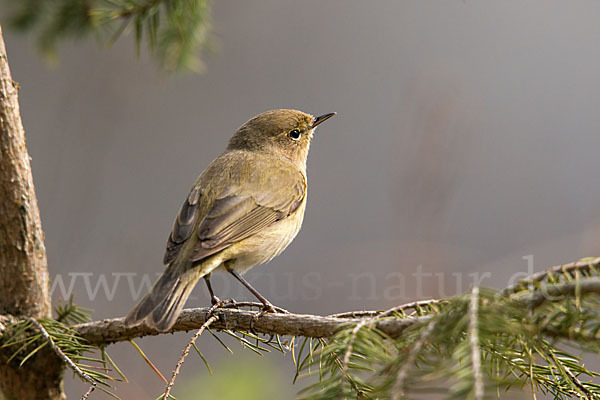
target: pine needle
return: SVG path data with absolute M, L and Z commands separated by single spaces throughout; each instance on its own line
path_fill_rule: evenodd
M 145 361 L 158 376 L 166 383 L 169 383 L 166 379 L 158 369 L 151 361 L 142 350 L 133 340 L 129 340 L 129 341 L 135 348 Z

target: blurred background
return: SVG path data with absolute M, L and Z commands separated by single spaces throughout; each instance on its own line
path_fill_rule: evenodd
M 20 101 L 46 238 L 55 302 L 73 293 L 76 303 L 94 309 L 93 319 L 123 316 L 163 268 L 161 261 L 172 221 L 196 176 L 225 148 L 228 138 L 246 119 L 271 108 L 295 108 L 316 115 L 334 111 L 339 114 L 317 130 L 308 163 L 309 199 L 303 228 L 293 244 L 273 262 L 248 272 L 247 278 L 272 302 L 293 312 L 325 314 L 362 309 L 381 309 L 414 300 L 459 294 L 474 284 L 500 288 L 532 271 L 600 253 L 600 156 L 599 4 L 596 0 L 568 2 L 554 0 L 484 2 L 464 1 L 215 1 L 213 8 L 212 52 L 204 56 L 205 73 L 172 76 L 160 71 L 147 55 L 136 60 L 132 36 L 123 37 L 111 48 L 86 40 L 61 46 L 58 67 L 48 67 L 37 53 L 31 37 L 4 30 L 13 78 L 21 84 Z M 184 365 L 173 394 L 184 399 L 293 398 L 304 382 L 292 385 L 294 367 L 290 355 L 272 354 L 261 358 L 233 343 L 231 356 L 208 334 L 197 343 L 215 370 L 211 378 L 198 356 L 191 355 Z M 122 399 L 156 398 L 165 387 L 129 343 L 110 346 L 109 352 L 131 381 L 116 387 Z M 190 333 L 140 339 L 138 343 L 166 376 L 171 372 Z M 212 277 L 220 298 L 251 299 L 250 295 L 228 276 Z M 187 306 L 207 306 L 210 299 L 200 284 Z M 77 399 L 87 388 L 75 379 L 66 379 L 67 393 Z M 109 398 L 100 392 L 93 398 Z

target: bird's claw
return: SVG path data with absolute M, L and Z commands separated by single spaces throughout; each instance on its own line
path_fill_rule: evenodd
M 211 307 L 207 310 L 207 314 L 211 317 L 214 312 L 214 311 L 220 307 L 222 307 L 225 303 L 217 297 L 215 296 L 214 295 L 211 299 Z
M 285 314 L 289 314 L 289 312 L 283 308 L 277 307 L 270 303 L 265 303 L 260 312 L 256 313 L 252 319 L 257 320 L 266 314 L 269 313 L 278 314 L 276 313 Z
M 224 302 L 220 300 L 217 296 L 212 296 L 211 299 L 211 303 L 213 306 L 217 304 L 220 304 L 224 303 Z

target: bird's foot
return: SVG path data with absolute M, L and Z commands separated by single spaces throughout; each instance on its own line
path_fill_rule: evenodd
M 282 314 L 289 314 L 289 311 L 286 310 L 280 307 L 276 306 L 269 302 L 265 302 L 267 303 L 263 303 L 263 305 L 260 311 L 261 312 L 256 313 L 254 317 L 256 319 L 257 319 L 265 315 L 270 313 L 277 314 L 277 313 Z
M 268 313 L 277 313 L 279 312 L 273 304 L 269 303 L 265 303 L 262 308 L 261 311 L 257 313 L 254 317 L 255 321 L 256 320 Z M 280 309 L 278 310 L 282 310 L 284 309 Z
M 217 304 L 220 304 L 225 303 L 218 298 L 218 297 L 213 295 L 211 298 L 211 303 L 213 306 Z
M 217 308 L 221 307 L 226 303 L 215 296 L 212 296 L 211 301 L 211 306 L 207 311 L 208 315 L 211 316 Z
M 237 306 L 237 302 L 236 300 L 232 298 L 229 298 L 224 302 L 227 306 L 235 308 Z
M 214 296 L 211 298 L 211 302 L 212 306 L 208 309 L 208 313 L 210 314 L 214 312 L 217 308 L 237 308 L 238 306 L 238 302 L 234 299 L 233 298 L 229 298 L 225 300 L 220 300 L 218 297 Z

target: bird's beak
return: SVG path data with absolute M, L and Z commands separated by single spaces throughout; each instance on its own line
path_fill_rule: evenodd
M 335 111 L 334 113 L 330 113 L 319 116 L 315 118 L 311 128 L 312 129 L 316 128 L 318 125 L 335 115 L 336 115 Z

